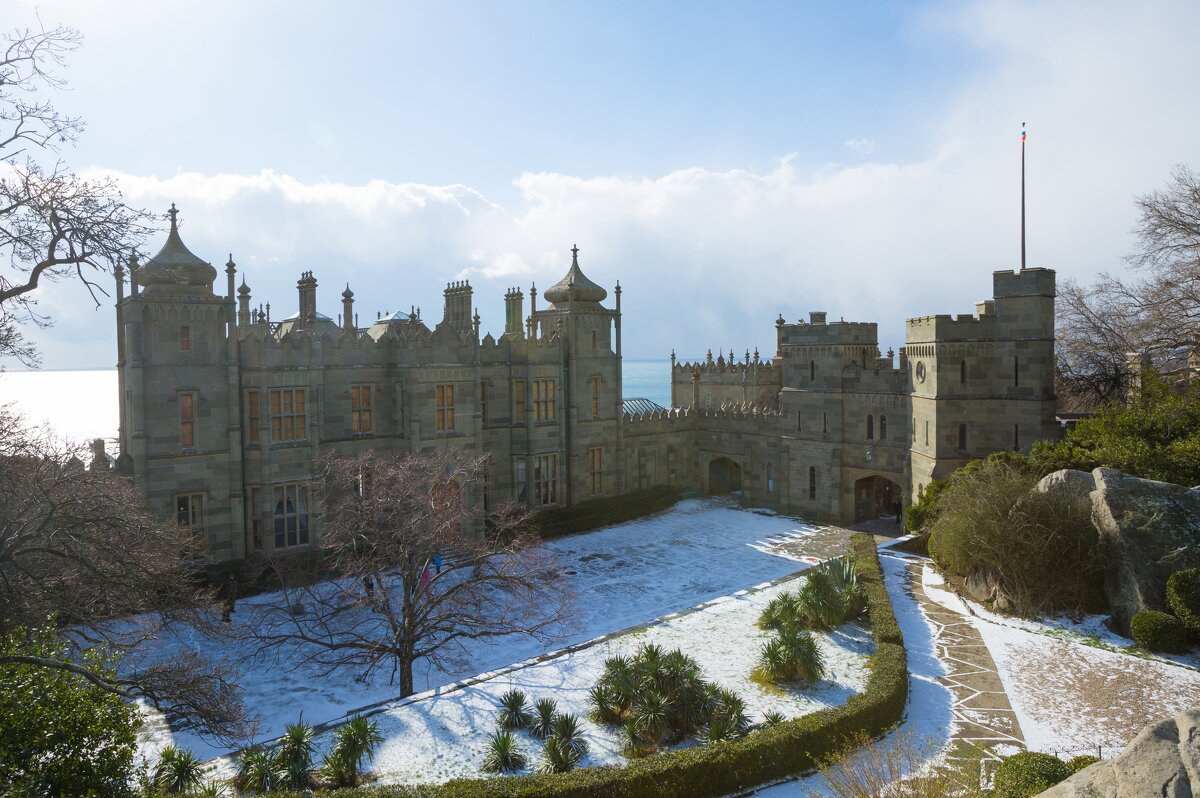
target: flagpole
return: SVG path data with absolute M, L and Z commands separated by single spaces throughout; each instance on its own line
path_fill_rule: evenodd
M 1025 218 L 1025 141 L 1026 137 L 1025 122 L 1022 123 L 1021 144 L 1021 270 L 1026 269 L 1026 241 Z

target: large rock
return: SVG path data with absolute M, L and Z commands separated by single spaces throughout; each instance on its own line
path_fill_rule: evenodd
M 1146 726 L 1116 758 L 1094 764 L 1041 794 L 1041 798 L 1191 798 L 1200 787 L 1200 710 L 1190 710 L 1170 719 Z
M 1097 487 L 1092 473 L 1086 471 L 1071 469 L 1063 469 L 1047 475 L 1041 479 L 1035 487 L 1036 491 L 1040 493 L 1060 493 L 1071 497 L 1088 498 L 1090 493 Z
M 1092 473 L 1095 488 L 1091 493 L 1093 522 L 1108 553 L 1110 569 L 1105 581 L 1105 591 L 1109 601 L 1114 625 L 1120 633 L 1128 634 L 1130 618 L 1143 609 L 1165 610 L 1165 587 L 1168 576 L 1178 569 L 1200 567 L 1200 491 L 1182 486 L 1128 476 L 1115 469 L 1099 468 Z

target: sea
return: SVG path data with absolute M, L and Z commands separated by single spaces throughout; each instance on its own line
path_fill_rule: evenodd
M 89 441 L 97 437 L 112 441 L 117 438 L 119 415 L 117 373 L 115 369 L 97 370 L 0 371 L 0 405 L 11 406 L 26 422 L 39 427 L 48 427 L 56 435 L 72 441 Z M 622 372 L 624 398 L 646 398 L 665 407 L 670 407 L 670 361 L 624 360 Z

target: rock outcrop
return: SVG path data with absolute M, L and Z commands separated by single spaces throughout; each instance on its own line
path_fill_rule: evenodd
M 1116 758 L 1094 764 L 1041 794 L 1041 798 L 1191 798 L 1200 787 L 1200 710 L 1190 710 L 1170 719 L 1146 726 Z
M 1115 628 L 1127 635 L 1130 620 L 1136 612 L 1146 609 L 1166 611 L 1165 600 L 1166 582 L 1171 573 L 1179 569 L 1200 567 L 1200 491 L 1182 486 L 1128 476 L 1115 469 L 1101 468 L 1092 472 L 1095 488 L 1091 493 L 1093 524 L 1107 550 L 1109 565 L 1105 588 Z
M 1130 619 L 1139 611 L 1148 609 L 1165 611 L 1165 586 L 1169 575 L 1178 569 L 1200 567 L 1200 489 L 1128 476 L 1115 469 L 1100 468 L 1090 473 L 1074 470 L 1063 470 L 1046 475 L 1034 489 L 1044 493 L 1060 493 L 1074 497 L 1086 496 L 1091 503 L 1092 521 L 1106 550 L 1109 562 L 1104 587 L 1116 631 L 1128 636 Z

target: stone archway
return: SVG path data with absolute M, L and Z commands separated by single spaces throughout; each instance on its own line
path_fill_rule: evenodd
M 856 480 L 854 486 L 854 521 L 859 522 L 883 517 L 895 519 L 902 510 L 903 502 L 903 493 L 898 483 L 883 476 L 873 475 Z
M 740 492 L 742 488 L 742 470 L 740 465 L 728 457 L 720 457 L 710 461 L 708 471 L 708 495 L 720 495 Z

